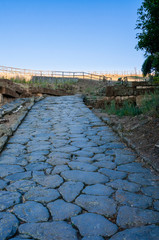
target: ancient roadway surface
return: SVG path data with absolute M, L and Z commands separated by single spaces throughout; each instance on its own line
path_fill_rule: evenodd
M 122 143 L 119 138 L 84 105 L 81 98 L 77 96 L 67 96 L 65 97 L 47 97 L 43 101 L 36 103 L 24 121 L 10 140 L 0 157 L 0 240 L 7 239 L 22 240 L 26 239 L 51 240 L 100 240 L 104 239 L 119 240 L 159 240 L 159 192 L 158 177 L 148 169 L 144 168 L 141 163 L 137 162 L 135 154 Z

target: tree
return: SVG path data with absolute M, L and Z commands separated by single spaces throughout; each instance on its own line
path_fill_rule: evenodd
M 145 55 L 147 58 L 144 63 L 143 65 L 149 64 L 150 67 L 150 59 L 151 61 L 151 67 L 150 72 L 154 70 L 155 72 L 159 72 L 159 0 L 143 0 L 141 7 L 139 8 L 137 13 L 138 15 L 137 23 L 136 28 L 141 32 L 137 33 L 136 38 L 138 39 L 138 43 L 136 47 L 137 51 L 138 50 L 140 49 L 145 51 Z M 151 58 L 148 57 L 151 56 Z

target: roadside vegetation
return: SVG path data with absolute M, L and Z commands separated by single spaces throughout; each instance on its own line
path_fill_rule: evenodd
M 141 114 L 147 114 L 151 116 L 158 117 L 159 117 L 159 91 L 155 91 L 154 93 L 148 94 L 146 93 L 143 98 L 139 106 L 136 105 L 128 101 L 124 101 L 122 106 L 120 107 L 116 104 L 114 100 L 112 101 L 111 102 L 109 105 L 105 104 L 105 107 L 103 111 L 109 113 L 107 114 L 111 114 L 121 116 L 135 116 Z

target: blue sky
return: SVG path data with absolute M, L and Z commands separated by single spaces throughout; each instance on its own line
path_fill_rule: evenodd
M 137 42 L 135 38 L 137 32 L 135 27 L 137 16 L 137 9 L 140 7 L 142 0 L 51 0 L 0 0 L 0 65 L 11 66 L 23 68 L 50 70 L 90 71 L 115 71 L 132 70 L 136 67 L 139 71 L 144 60 L 143 52 L 134 50 Z

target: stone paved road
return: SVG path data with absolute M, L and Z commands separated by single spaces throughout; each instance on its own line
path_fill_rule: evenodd
M 77 96 L 68 96 L 66 97 L 48 97 L 34 106 L 22 124 L 18 129 L 15 134 L 9 141 L 5 149 L 1 154 L 0 161 L 0 240 L 6 239 L 23 240 L 31 239 L 46 240 L 100 240 L 104 239 L 119 240 L 159 240 L 159 187 L 158 182 L 159 178 L 148 169 L 142 167 L 142 164 L 136 162 L 136 155 L 124 145 L 111 129 L 98 119 L 83 103 L 81 98 Z

